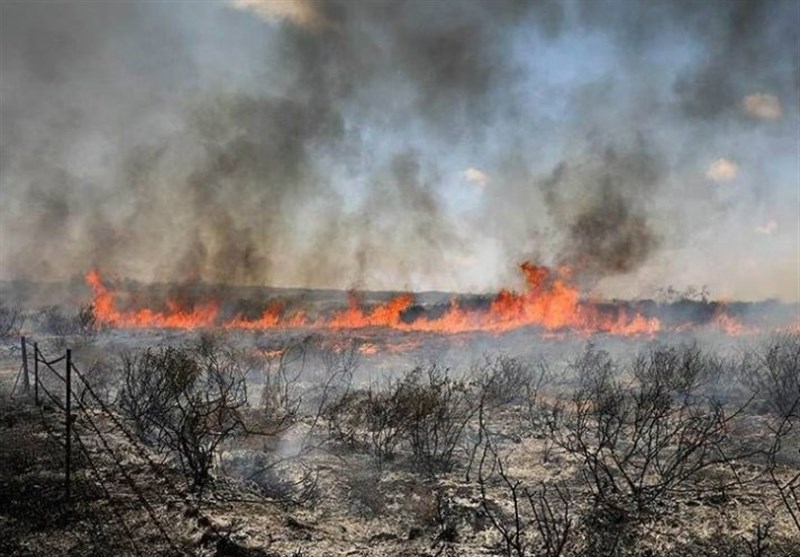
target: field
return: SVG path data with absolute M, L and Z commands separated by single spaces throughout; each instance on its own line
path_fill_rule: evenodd
M 511 555 L 515 556 L 604 555 L 799 555 L 800 505 L 800 336 L 790 332 L 733 337 L 711 330 L 643 336 L 552 334 L 529 327 L 502 334 L 439 335 L 368 329 L 333 331 L 118 330 L 82 323 L 80 313 L 27 312 L 24 327 L 30 376 L 37 361 L 39 405 L 22 381 L 20 327 L 10 327 L 2 344 L 2 418 L 0 422 L 0 553 L 12 555 Z M 72 365 L 70 494 L 65 487 L 64 376 L 68 348 Z

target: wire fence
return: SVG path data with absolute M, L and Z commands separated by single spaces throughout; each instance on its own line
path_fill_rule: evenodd
M 156 462 L 149 451 L 94 389 L 84 373 L 73 363 L 71 349 L 56 357 L 46 357 L 35 341 L 31 352 L 29 340 L 22 336 L 21 341 L 21 364 L 11 395 L 31 397 L 37 407 L 53 409 L 64 417 L 57 423 L 64 426 L 59 432 L 42 416 L 46 432 L 64 451 L 64 499 L 68 506 L 74 502 L 73 487 L 79 473 L 86 479 L 93 479 L 116 524 L 112 532 L 118 540 L 125 539 L 136 556 L 150 554 L 142 535 L 137 535 L 129 525 L 131 513 L 143 514 L 172 554 L 194 556 L 195 552 L 179 541 L 181 537 L 176 530 L 182 523 L 188 509 L 194 517 L 200 515 L 199 507 L 165 470 L 164 466 Z M 79 472 L 74 469 L 75 459 L 80 454 L 82 467 Z M 76 386 L 81 391 L 80 396 L 75 396 Z M 154 540 L 147 538 L 148 548 Z M 113 528 L 109 523 L 104 528 Z

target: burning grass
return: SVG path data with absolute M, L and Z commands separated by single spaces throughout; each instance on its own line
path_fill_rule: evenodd
M 753 335 L 771 330 L 798 328 L 800 322 L 790 309 L 783 308 L 774 315 L 765 307 L 736 309 L 733 305 L 719 302 L 681 300 L 667 304 L 591 301 L 571 282 L 569 269 L 554 269 L 523 263 L 519 268 L 526 281 L 523 292 L 503 290 L 493 297 L 473 297 L 453 296 L 445 303 L 419 303 L 413 294 L 405 293 L 369 302 L 364 299 L 369 295 L 350 291 L 345 308 L 315 302 L 313 295 L 298 303 L 288 303 L 286 299 L 249 302 L 247 312 L 210 296 L 186 303 L 170 297 L 161 303 L 161 308 L 143 307 L 133 301 L 131 293 L 111 288 L 96 270 L 87 273 L 86 280 L 92 291 L 92 304 L 97 327 L 193 329 L 214 328 L 259 332 L 272 331 L 311 331 L 367 334 L 378 339 L 377 345 L 390 334 L 448 335 L 479 334 L 499 335 L 518 330 L 532 330 L 541 335 L 577 335 L 586 337 L 596 334 L 650 337 L 667 332 L 719 331 L 729 335 Z
M 155 327 L 200 328 L 216 325 L 232 329 L 258 330 L 303 328 L 340 330 L 345 329 L 386 328 L 399 331 L 452 334 L 471 332 L 503 332 L 526 327 L 538 327 L 548 331 L 568 329 L 585 332 L 609 332 L 623 335 L 656 333 L 660 327 L 658 318 L 648 318 L 620 306 L 615 312 L 604 312 L 596 305 L 582 300 L 579 290 L 569 282 L 569 271 L 565 269 L 553 270 L 524 262 L 520 267 L 526 282 L 526 290 L 520 293 L 504 289 L 484 308 L 466 308 L 454 297 L 440 315 L 433 317 L 425 315 L 409 318 L 415 296 L 405 293 L 368 308 L 364 307 L 355 293 L 350 294 L 348 306 L 329 315 L 311 319 L 303 309 L 288 315 L 279 302 L 269 302 L 261 315 L 253 320 L 238 314 L 219 323 L 220 304 L 206 303 L 189 309 L 181 308 L 173 300 L 168 300 L 164 312 L 145 309 L 119 310 L 116 293 L 106 286 L 97 271 L 88 272 L 86 279 L 93 291 L 94 305 L 99 322 L 104 325 L 120 327 Z

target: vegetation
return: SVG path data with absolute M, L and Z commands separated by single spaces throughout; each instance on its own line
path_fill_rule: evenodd
M 46 483 L 41 474 L 59 477 L 63 444 L 58 405 L 47 403 L 38 411 L 17 400 L 3 400 L 3 488 L 9 491 L 0 528 L 28 540 L 41 528 L 20 505 L 31 482 L 48 486 L 59 503 L 49 508 L 60 517 L 77 504 L 87 512 L 71 512 L 66 523 L 88 528 L 90 511 L 103 503 L 107 524 L 138 520 L 154 524 L 150 535 L 162 538 L 165 554 L 212 544 L 218 554 L 257 554 L 259 529 L 241 527 L 254 517 L 251 505 L 273 509 L 271 517 L 289 517 L 275 527 L 289 532 L 274 555 L 290 555 L 321 536 L 314 525 L 293 515 L 326 508 L 323 514 L 378 526 L 393 518 L 408 530 L 370 538 L 376 549 L 391 542 L 421 554 L 468 554 L 488 551 L 508 556 L 627 555 L 792 555 L 800 527 L 800 335 L 780 335 L 750 349 L 723 356 L 693 344 L 650 347 L 630 358 L 616 358 L 592 344 L 556 371 L 550 361 L 486 355 L 460 374 L 436 361 L 383 378 L 356 379 L 363 364 L 360 342 L 307 337 L 264 346 L 242 344 L 218 335 L 203 334 L 189 342 L 163 344 L 96 360 L 74 377 L 76 487 L 72 502 L 60 500 L 58 484 Z M 124 555 L 133 553 L 113 540 L 123 526 L 93 526 L 98 545 Z M 205 532 L 200 538 L 180 534 L 187 519 Z M 40 422 L 46 431 L 21 443 L 21 429 L 37 430 Z M 718 519 L 735 500 L 739 519 Z M 216 514 L 237 518 L 218 525 L 207 516 Z M 130 532 L 132 547 L 145 540 Z M 19 544 L 0 547 L 19 552 Z

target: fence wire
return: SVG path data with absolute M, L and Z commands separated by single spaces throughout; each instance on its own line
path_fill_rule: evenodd
M 71 435 L 85 459 L 89 470 L 96 480 L 103 498 L 107 502 L 122 537 L 127 540 L 136 557 L 141 557 L 143 553 L 125 519 L 124 509 L 131 507 L 120 499 L 120 494 L 113 492 L 119 485 L 111 485 L 116 475 L 108 471 L 102 472 L 109 459 L 137 502 L 138 510 L 143 510 L 170 550 L 175 554 L 194 556 L 196 552 L 182 547 L 175 541 L 178 537 L 158 514 L 157 508 L 178 508 L 175 503 L 182 504 L 199 514 L 199 508 L 184 497 L 186 492 L 179 488 L 153 459 L 149 452 L 109 406 L 97 394 L 83 373 L 64 355 L 48 360 L 34 342 L 33 356 L 37 371 L 34 376 L 32 386 L 37 394 L 36 405 L 53 407 L 64 414 L 64 424 L 71 419 L 73 426 L 80 426 L 87 434 L 74 427 Z M 72 404 L 72 415 L 67 415 L 66 400 L 46 386 L 44 380 L 47 375 L 56 378 L 66 393 L 68 375 L 76 377 L 83 387 L 83 396 L 70 396 Z M 145 462 L 163 489 L 143 488 L 136 480 L 129 464 L 130 450 Z M 66 451 L 66 433 L 58 433 L 48 422 L 47 416 L 42 412 L 41 417 L 47 436 Z M 14 393 L 21 382 L 30 383 L 23 374 L 28 375 L 27 362 L 23 361 L 15 382 Z M 62 374 L 54 366 L 66 360 L 70 362 L 69 373 Z M 112 426 L 105 433 L 99 425 L 100 420 Z M 124 445 L 113 441 L 120 438 L 124 440 Z M 210 526 L 212 532 L 218 533 L 216 527 Z M 91 449 L 91 444 L 96 444 L 96 452 Z M 89 404 L 83 398 L 88 393 Z M 67 487 L 72 478 L 66 477 Z M 37 396 L 40 392 L 45 396 L 41 399 Z M 71 455 L 64 455 L 68 460 Z

